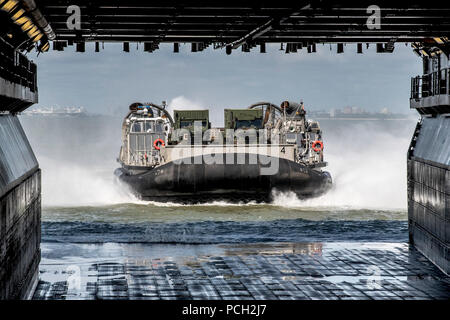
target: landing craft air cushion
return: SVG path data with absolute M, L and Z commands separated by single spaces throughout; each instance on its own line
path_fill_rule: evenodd
M 224 128 L 211 128 L 208 110 L 174 110 L 172 117 L 164 105 L 133 103 L 122 125 L 122 145 L 118 161 L 122 166 L 114 171 L 119 180 L 127 185 L 140 198 L 145 200 L 168 201 L 188 203 L 206 202 L 213 200 L 223 200 L 245 202 L 251 201 L 266 202 L 271 200 L 274 191 L 293 192 L 301 199 L 320 196 L 330 189 L 332 182 L 330 174 L 321 169 L 327 165 L 323 160 L 323 146 L 322 133 L 318 122 L 306 119 L 306 113 L 302 104 L 285 101 L 279 106 L 266 102 L 256 103 L 245 109 L 224 109 Z

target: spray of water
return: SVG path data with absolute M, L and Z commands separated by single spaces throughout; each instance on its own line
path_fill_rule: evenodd
M 333 121 L 321 121 L 325 144 L 325 160 L 329 164 L 326 169 L 331 173 L 334 185 L 332 190 L 318 198 L 307 200 L 300 200 L 292 193 L 275 193 L 273 205 L 287 207 L 332 208 L 359 208 L 406 209 L 406 152 L 415 122 L 411 121 L 386 123 L 379 121 L 368 122 L 350 121 L 345 122 Z M 42 170 L 43 206 L 72 206 L 105 205 L 124 203 L 148 204 L 159 206 L 180 206 L 173 203 L 143 202 L 135 198 L 126 186 L 118 184 L 112 172 L 119 166 L 115 161 L 120 148 L 120 125 L 122 119 L 99 117 L 90 119 L 35 119 L 22 122 L 37 156 Z M 168 103 L 173 109 L 192 102 L 180 96 Z M 242 205 L 223 202 L 212 202 L 206 205 L 217 206 Z
M 308 207 L 321 208 L 325 207 L 354 208 L 405 209 L 407 201 L 406 186 L 406 153 L 410 139 L 410 134 L 407 128 L 400 133 L 387 131 L 375 124 L 367 123 L 340 129 L 342 130 L 335 135 L 324 134 L 330 138 L 325 139 L 326 144 L 325 155 L 329 165 L 326 170 L 331 173 L 333 180 L 333 188 L 326 194 L 317 198 L 306 200 L 300 200 L 292 193 L 274 193 L 274 205 L 293 207 Z M 404 124 L 411 128 L 411 122 Z
M 191 100 L 183 96 L 179 96 L 174 98 L 168 103 L 167 111 L 168 110 L 172 115 L 174 110 L 194 110 L 192 109 L 199 110 L 206 109 L 203 103 L 196 101 Z
M 52 159 L 44 157 L 39 157 L 42 174 L 42 200 L 44 206 L 91 206 L 106 205 L 122 203 L 139 203 L 139 201 L 129 190 L 126 186 L 119 183 L 112 174 L 110 166 L 105 168 L 84 166 L 71 162 Z

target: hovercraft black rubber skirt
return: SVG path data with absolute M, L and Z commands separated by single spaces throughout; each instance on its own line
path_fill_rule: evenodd
M 263 202 L 271 201 L 272 189 L 284 192 L 292 191 L 301 199 L 320 196 L 331 188 L 332 180 L 329 172 L 314 170 L 301 164 L 282 158 L 278 158 L 278 170 L 272 175 L 261 174 L 262 170 L 270 165 L 257 164 L 249 164 L 249 155 L 245 154 L 244 164 L 216 164 L 206 164 L 200 159 L 192 158 L 179 164 L 172 162 L 150 169 L 138 172 L 135 168 L 125 166 L 121 168 L 116 169 L 115 174 L 121 182 L 126 183 L 138 197 L 144 200 L 164 201 L 188 203 L 195 203 L 219 200 L 246 202 L 252 201 Z

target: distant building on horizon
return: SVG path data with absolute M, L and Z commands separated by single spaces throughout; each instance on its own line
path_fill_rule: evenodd
M 83 116 L 87 115 L 87 113 L 84 107 L 66 107 L 52 106 L 50 107 L 33 107 L 21 113 L 24 115 L 35 116 Z
M 371 112 L 361 107 L 349 106 L 341 108 L 332 108 L 329 110 L 307 110 L 310 116 L 314 117 L 318 119 L 406 119 L 410 116 L 408 114 L 398 113 L 392 113 L 386 106 L 377 112 Z

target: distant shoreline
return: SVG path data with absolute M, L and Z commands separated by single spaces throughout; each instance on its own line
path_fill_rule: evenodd
M 367 120 L 374 121 L 387 120 L 391 121 L 396 120 L 400 120 L 404 121 L 411 120 L 416 120 L 413 118 L 319 118 L 314 117 L 310 116 L 315 120 L 351 120 L 356 121 Z
M 20 115 L 25 117 L 48 118 L 74 118 L 97 117 L 102 117 L 107 116 L 118 117 L 123 115 L 100 114 L 96 113 L 23 113 Z M 408 117 L 398 118 L 369 118 L 337 117 L 315 117 L 310 115 L 309 118 L 315 120 L 321 121 L 325 120 L 338 121 L 344 121 L 348 120 L 353 121 L 410 121 L 415 121 L 416 119 L 412 117 L 406 118 Z

